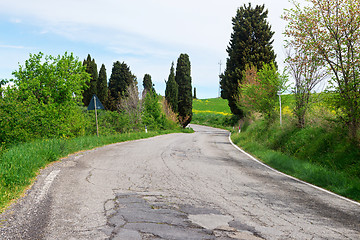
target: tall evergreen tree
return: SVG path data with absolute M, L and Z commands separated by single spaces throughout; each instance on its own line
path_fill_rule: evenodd
M 227 49 L 228 56 L 226 65 L 226 69 L 224 73 L 221 77 L 221 97 L 228 100 L 229 107 L 233 113 L 242 117 L 244 113 L 237 100 L 239 95 L 239 84 L 242 83 L 244 67 L 251 64 L 260 70 L 265 62 L 267 64 L 275 63 L 276 56 L 272 46 L 273 41 L 272 38 L 274 34 L 267 20 L 268 11 L 266 10 L 264 5 L 261 6 L 257 5 L 254 9 L 249 2 L 248 6 L 245 5 L 239 8 L 236 15 L 232 20 L 233 26 L 230 43 Z
M 144 91 L 149 92 L 153 92 L 151 91 L 155 92 L 155 90 L 153 86 L 152 80 L 151 79 L 151 75 L 147 74 L 145 74 L 143 79 L 143 83 Z
M 83 93 L 83 102 L 85 106 L 89 105 L 90 102 L 93 95 L 96 94 L 97 94 L 97 85 L 98 77 L 97 64 L 96 64 L 94 59 L 91 58 L 90 54 L 88 54 L 87 59 L 86 59 L 83 61 L 83 65 L 86 66 L 86 72 L 90 74 L 91 78 L 89 83 L 87 84 L 86 88 Z
M 193 98 L 196 99 L 197 99 L 196 88 L 195 86 L 194 89 L 194 93 Z
M 181 125 L 185 128 L 191 121 L 192 117 L 192 100 L 193 100 L 192 96 L 191 69 L 189 57 L 187 54 L 180 54 L 177 63 L 176 71 L 175 80 L 178 85 L 178 111 L 179 121 Z
M 177 113 L 178 111 L 178 86 L 175 80 L 174 63 L 173 61 L 172 64 L 169 75 L 168 80 L 166 83 L 165 96 L 166 101 L 168 102 L 173 112 Z
M 111 97 L 113 101 L 117 102 L 123 97 L 127 96 L 127 90 L 128 86 L 133 83 L 137 84 L 136 82 L 136 78 L 131 72 L 129 67 L 126 63 L 117 61 L 113 65 L 112 72 L 109 81 L 109 88 Z
M 105 105 L 108 99 L 108 91 L 107 80 L 107 76 L 106 69 L 104 64 L 103 63 L 100 69 L 97 84 L 97 96 L 102 103 Z

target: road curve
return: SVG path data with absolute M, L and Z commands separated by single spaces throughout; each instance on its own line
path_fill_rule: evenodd
M 230 144 L 227 131 L 203 126 L 191 125 L 196 132 L 192 134 L 171 134 L 147 139 L 115 144 L 72 155 L 54 164 L 43 170 L 26 196 L 0 217 L 0 239 L 242 239 L 360 239 L 360 204 L 353 203 L 278 173 L 260 164 Z

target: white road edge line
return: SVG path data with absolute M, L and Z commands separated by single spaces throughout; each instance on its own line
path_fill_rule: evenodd
M 60 170 L 54 170 L 45 178 L 43 187 L 40 190 L 39 194 L 36 196 L 35 201 L 37 203 L 38 203 L 42 200 L 43 200 L 49 190 L 52 183 L 58 174 L 59 174 Z
M 249 157 L 251 159 L 255 161 L 269 169 L 281 175 L 285 176 L 294 180 L 298 182 L 309 186 L 321 191 L 325 192 L 329 194 L 337 197 L 341 199 L 357 205 L 360 206 L 360 203 L 344 197 L 337 194 L 329 191 L 320 187 L 314 185 L 301 180 L 289 175 L 288 175 L 273 168 L 260 161 L 233 143 L 231 139 L 231 131 L 229 135 L 229 140 L 232 145 L 238 150 Z

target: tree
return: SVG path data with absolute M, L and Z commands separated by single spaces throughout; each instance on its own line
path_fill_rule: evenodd
M 233 114 L 243 117 L 244 113 L 242 108 L 237 100 L 239 96 L 239 84 L 241 85 L 243 77 L 243 71 L 245 70 L 245 66 L 250 64 L 254 65 L 257 69 L 261 69 L 264 63 L 269 64 L 275 62 L 275 55 L 272 45 L 273 41 L 272 38 L 274 34 L 267 20 L 268 11 L 266 10 L 264 5 L 261 6 L 257 5 L 254 9 L 249 2 L 248 6 L 245 5 L 237 10 L 236 16 L 232 19 L 233 31 L 229 45 L 227 49 L 228 56 L 226 64 L 226 68 L 224 73 L 221 77 L 221 97 L 227 100 Z
M 139 98 L 139 94 L 137 85 L 136 81 L 134 81 L 126 88 L 126 92 L 120 100 L 117 109 L 120 113 L 121 111 L 125 112 L 128 116 L 130 125 L 134 128 L 138 127 L 140 120 L 141 120 L 142 104 Z
M 178 109 L 178 86 L 176 81 L 175 80 L 174 65 L 173 61 L 172 64 L 169 75 L 168 80 L 166 83 L 165 96 L 166 101 L 168 102 L 173 112 L 177 113 Z
M 100 69 L 97 84 L 97 96 L 102 103 L 105 104 L 107 103 L 108 99 L 108 91 L 107 76 L 106 69 L 104 64 L 103 63 Z
M 309 53 L 303 52 L 304 50 L 299 48 L 294 50 L 292 46 L 288 44 L 287 49 L 287 54 L 286 63 L 290 72 L 293 77 L 295 84 L 293 91 L 295 98 L 295 104 L 294 113 L 297 118 L 297 124 L 298 128 L 304 128 L 306 123 L 305 118 L 306 113 L 311 103 L 311 94 L 317 85 L 328 76 L 328 70 L 324 67 L 324 62 L 319 56 L 314 53 Z
M 332 104 L 338 111 L 338 115 L 343 122 L 348 126 L 349 131 L 349 135 L 352 139 L 356 139 L 360 123 L 360 44 L 359 40 L 360 36 L 360 2 L 351 0 L 339 0 L 335 1 L 321 0 L 307 0 L 310 5 L 303 8 L 300 7 L 299 3 L 294 2 L 294 8 L 286 11 L 283 18 L 289 22 L 285 31 L 285 35 L 289 37 L 289 42 L 297 49 L 305 50 L 304 54 L 315 53 L 321 57 L 331 71 L 333 77 L 331 81 L 332 87 Z
M 126 97 L 127 97 L 128 93 L 127 89 L 131 84 L 135 83 L 135 85 L 137 85 L 136 78 L 131 72 L 129 67 L 128 67 L 126 63 L 117 61 L 118 62 L 114 62 L 111 75 L 109 81 L 109 88 L 111 97 L 115 102 L 116 103 L 111 105 L 117 105 L 117 104 L 121 98 Z M 113 110 L 117 110 L 115 109 L 110 109 Z
M 260 112 L 267 120 L 272 120 L 275 115 L 275 109 L 278 104 L 278 97 L 277 95 L 278 91 L 284 90 L 287 80 L 286 74 L 281 75 L 278 73 L 276 68 L 274 64 L 264 64 L 260 71 L 256 71 L 256 67 L 252 66 L 247 66 L 244 72 L 244 78 L 243 83 L 240 87 L 241 95 L 240 93 L 241 98 L 239 99 L 241 102 L 240 104 L 252 111 Z
M 196 87 L 194 87 L 194 93 L 193 98 L 196 99 L 197 99 L 196 92 Z
M 178 86 L 178 111 L 179 121 L 181 125 L 185 128 L 191 121 L 192 117 L 192 94 L 191 73 L 191 69 L 189 57 L 187 54 L 180 54 L 177 63 L 176 71 L 175 80 Z
M 89 73 L 91 77 L 90 81 L 87 85 L 87 87 L 84 91 L 83 96 L 83 102 L 85 106 L 88 106 L 90 102 L 93 95 L 96 94 L 97 94 L 97 87 L 98 75 L 97 64 L 96 64 L 94 59 L 91 59 L 91 57 L 89 53 L 86 59 L 83 61 L 83 65 L 86 66 L 86 72 L 88 72 Z
M 155 93 L 155 90 L 153 86 L 152 80 L 151 79 L 151 75 L 147 74 L 145 74 L 143 80 L 143 84 L 144 90 L 145 92 L 149 92 L 154 91 Z
M 0 99 L 0 142 L 12 143 L 28 141 L 44 137 L 72 137 L 84 134 L 84 124 L 81 110 L 78 106 L 81 104 L 84 86 L 89 82 L 90 76 L 87 72 L 81 62 L 71 54 L 66 53 L 62 56 L 45 56 L 41 53 L 37 54 L 30 54 L 30 58 L 26 60 L 24 66 L 19 66 L 18 70 L 13 72 L 14 79 L 10 80 L 14 83 L 4 90 L 4 97 Z
M 4 79 L 0 79 L 0 99 L 2 96 L 2 91 L 3 93 L 2 86 L 4 86 L 7 82 L 8 81 Z
M 143 102 L 142 123 L 149 129 L 154 130 L 159 128 L 161 124 L 161 122 L 163 115 L 161 110 L 161 106 L 159 102 L 159 96 L 153 91 L 148 91 L 146 95 L 143 100 Z

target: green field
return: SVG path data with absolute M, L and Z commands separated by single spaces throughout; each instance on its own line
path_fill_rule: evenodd
M 231 114 L 230 108 L 228 106 L 227 100 L 220 98 L 211 98 L 209 99 L 202 99 L 204 100 L 198 99 L 194 99 L 193 102 L 193 113 L 197 114 L 200 113 L 210 113 L 224 115 L 226 116 Z
M 232 115 L 229 107 L 227 101 L 221 98 L 213 98 L 209 99 L 193 99 L 193 116 L 192 123 L 221 128 L 231 130 L 234 125 L 238 122 L 238 119 Z

